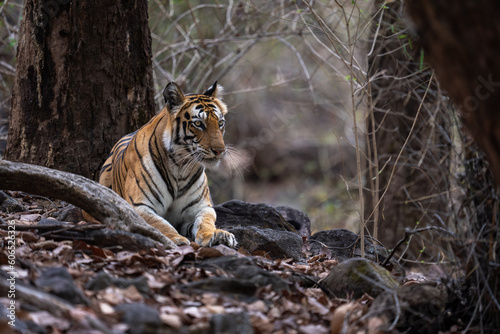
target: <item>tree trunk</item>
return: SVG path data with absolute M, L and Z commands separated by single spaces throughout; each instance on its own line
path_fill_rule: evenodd
M 500 111 L 500 42 L 500 2 L 489 0 L 461 1 L 431 0 L 407 1 L 407 8 L 419 35 L 429 61 L 435 69 L 440 82 L 450 97 L 460 107 L 463 122 L 479 146 L 485 153 L 496 182 L 497 191 L 491 190 L 488 173 L 481 172 L 483 163 L 481 154 L 467 152 L 466 171 L 468 184 L 467 195 L 474 204 L 466 226 L 462 228 L 461 238 L 455 241 L 458 256 L 465 262 L 467 275 L 465 294 L 475 305 L 469 311 L 474 322 L 485 332 L 497 332 L 500 327 L 499 309 L 500 289 L 499 261 L 500 257 L 500 232 L 498 222 L 500 218 L 498 185 L 500 185 Z
M 429 0 L 407 1 L 408 10 L 416 26 L 428 59 L 438 74 L 438 79 L 454 102 L 459 106 L 463 114 L 463 121 L 480 147 L 485 151 L 497 184 L 500 185 L 500 114 L 498 110 L 500 105 L 500 22 L 498 18 L 500 14 L 500 2 L 488 0 L 464 1 Z
M 5 158 L 9 160 L 31 163 L 79 174 L 93 179 L 114 144 L 121 136 L 138 128 L 155 113 L 152 73 L 151 40 L 148 24 L 148 0 L 126 0 L 119 2 L 104 0 L 26 0 L 17 54 L 18 60 L 16 78 L 13 93 L 9 135 Z
M 432 76 L 432 71 L 423 64 L 421 57 L 421 49 L 418 39 L 406 30 L 400 2 L 386 4 L 381 1 L 379 5 L 385 6 L 382 21 L 376 20 L 374 30 L 378 32 L 374 49 L 369 58 L 369 76 L 373 79 L 371 83 L 371 98 L 374 116 L 368 118 L 367 129 L 369 133 L 368 154 L 370 163 L 366 180 L 373 180 L 369 184 L 370 191 L 366 191 L 365 217 L 369 217 L 368 226 L 374 226 L 375 220 L 378 226 L 376 236 L 386 247 L 391 248 L 404 236 L 405 228 L 422 227 L 429 224 L 445 227 L 440 222 L 446 222 L 449 215 L 447 201 L 449 161 L 443 158 L 450 154 L 451 142 L 444 134 L 450 126 L 447 115 L 442 113 L 440 107 L 445 105 L 439 92 L 437 81 Z M 421 249 L 427 249 L 424 255 L 433 256 L 431 248 L 436 242 L 426 242 L 427 235 L 413 237 L 409 251 L 419 257 Z

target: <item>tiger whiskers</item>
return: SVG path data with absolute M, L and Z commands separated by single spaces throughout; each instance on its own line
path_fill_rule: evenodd
M 183 154 L 178 157 L 180 162 L 180 166 L 182 166 L 183 170 L 188 171 L 194 170 L 195 169 L 201 164 L 202 160 L 202 158 L 197 151 L 192 151 L 186 150 L 186 153 Z
M 222 167 L 229 172 L 231 176 L 235 176 L 241 179 L 243 178 L 243 173 L 247 168 L 250 162 L 250 158 L 245 152 L 238 149 L 230 145 L 226 145 L 226 154 L 222 161 Z

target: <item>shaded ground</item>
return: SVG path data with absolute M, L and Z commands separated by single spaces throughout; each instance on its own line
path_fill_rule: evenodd
M 15 272 L 14 295 L 9 299 L 9 284 L 0 284 L 4 314 L 9 315 L 8 307 L 15 301 L 15 330 L 8 323 L 13 320 L 2 315 L 0 322 L 0 330 L 5 333 L 236 333 L 296 333 L 339 333 L 344 326 L 349 334 L 387 324 L 387 319 L 369 314 L 374 299 L 366 294 L 356 299 L 345 299 L 332 296 L 319 281 L 327 276 L 339 262 L 325 254 L 307 256 L 308 262 L 297 263 L 290 259 L 270 260 L 263 251 L 251 254 L 221 246 L 200 249 L 195 243 L 172 250 L 156 249 L 136 251 L 126 251 L 120 246 L 101 248 L 81 240 L 57 240 L 59 231 L 50 230 L 42 233 L 36 227 L 47 222 L 46 218 L 68 205 L 59 201 L 52 201 L 16 192 L 10 192 L 24 207 L 24 211 L 11 214 L 0 211 L 2 221 L 2 249 L 0 253 L 1 274 L 7 279 L 10 271 Z M 9 261 L 9 233 L 7 228 L 12 221 L 16 224 L 15 241 L 15 266 L 11 267 Z M 417 283 L 422 277 L 409 276 L 404 285 Z M 81 229 L 90 228 L 91 224 L 83 222 L 76 225 Z M 67 230 L 75 229 L 73 224 Z

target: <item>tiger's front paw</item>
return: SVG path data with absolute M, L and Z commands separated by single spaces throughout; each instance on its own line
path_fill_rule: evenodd
M 176 235 L 166 235 L 169 239 L 173 241 L 177 246 L 185 245 L 189 245 L 190 243 L 190 241 L 186 238 L 178 234 Z
M 198 232 L 196 239 L 196 243 L 203 247 L 209 247 L 221 244 L 231 247 L 236 247 L 237 243 L 236 239 L 232 233 L 220 229 L 216 229 L 213 233 L 206 233 Z

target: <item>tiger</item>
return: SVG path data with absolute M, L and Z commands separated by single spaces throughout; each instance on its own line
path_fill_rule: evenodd
M 165 106 L 161 111 L 138 130 L 123 137 L 115 144 L 109 156 L 101 168 L 99 176 L 99 183 L 112 189 L 127 201 L 147 223 L 156 228 L 178 246 L 190 243 L 189 237 L 202 247 L 209 247 L 220 243 L 234 248 L 237 244 L 234 235 L 215 226 L 216 213 L 212 205 L 205 168 L 216 167 L 226 155 L 227 149 L 223 138 L 225 131 L 225 116 L 228 111 L 226 104 L 220 98 L 222 87 L 216 82 L 202 94 L 184 94 L 179 86 L 174 82 L 168 83 L 163 92 Z

